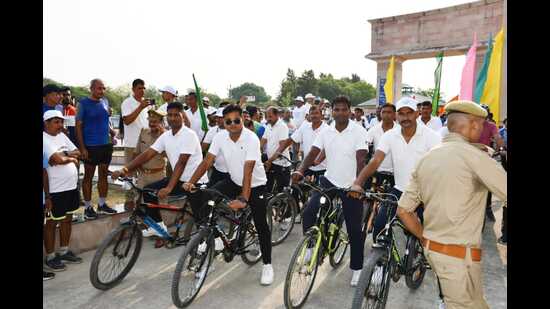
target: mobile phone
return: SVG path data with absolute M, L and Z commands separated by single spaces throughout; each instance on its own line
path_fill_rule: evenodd
M 155 99 L 149 99 L 149 105 L 155 105 Z

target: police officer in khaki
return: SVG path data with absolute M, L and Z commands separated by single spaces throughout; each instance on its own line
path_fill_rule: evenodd
M 487 112 L 476 103 L 469 101 L 457 101 L 447 104 L 445 109 L 448 114 L 448 124 L 449 134 L 442 140 L 442 144 L 435 147 L 418 162 L 411 177 L 409 184 L 399 201 L 398 215 L 406 228 L 422 241 L 426 258 L 439 278 L 445 304 L 447 309 L 464 308 L 489 308 L 484 298 L 481 271 L 481 246 L 482 228 L 488 190 L 505 203 L 507 199 L 506 173 L 499 163 L 489 156 L 490 150 L 478 144 Z M 413 211 L 424 202 L 424 226 L 421 225 Z

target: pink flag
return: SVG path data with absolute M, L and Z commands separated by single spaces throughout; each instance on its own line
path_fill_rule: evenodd
M 473 44 L 469 50 L 466 57 L 466 61 L 464 67 L 462 71 L 461 85 L 460 94 L 459 96 L 461 100 L 472 100 L 473 96 L 475 77 L 476 50 L 477 46 L 476 33 L 474 33 L 474 37 Z

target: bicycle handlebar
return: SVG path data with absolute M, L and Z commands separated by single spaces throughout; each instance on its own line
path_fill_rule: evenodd
M 279 158 L 283 159 L 288 162 L 294 167 L 299 165 L 302 162 L 297 160 L 295 161 L 294 161 L 281 154 L 279 154 L 278 157 Z
M 378 201 L 382 203 L 386 203 L 393 206 L 397 206 L 398 204 L 398 199 L 396 195 L 388 193 L 380 193 L 369 191 L 368 191 L 364 193 L 364 197 L 368 199 L 373 199 Z M 380 197 L 383 196 L 389 196 L 393 199 L 387 199 Z

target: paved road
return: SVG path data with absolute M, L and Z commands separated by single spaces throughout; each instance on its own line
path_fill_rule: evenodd
M 89 281 L 89 268 L 94 252 L 82 253 L 84 263 L 77 265 L 69 265 L 66 271 L 57 273 L 56 279 L 44 282 L 44 308 L 175 308 L 171 300 L 170 291 L 171 279 L 181 247 L 173 249 L 153 249 L 153 241 L 145 240 L 143 250 L 134 268 L 121 284 L 106 292 L 100 291 L 92 287 Z M 261 263 L 251 267 L 244 264 L 238 257 L 228 264 L 220 260 L 214 261 L 215 269 L 208 277 L 200 293 L 189 308 L 283 308 L 283 291 L 288 262 L 301 235 L 301 225 L 297 225 L 285 242 L 273 249 L 273 264 L 275 271 L 275 280 L 272 286 L 264 287 L 259 285 Z M 327 260 L 320 268 L 313 290 L 304 308 L 350 308 L 353 291 L 350 285 L 349 253 L 340 268 L 332 269 Z M 497 247 L 493 224 L 488 224 L 484 229 L 483 263 L 485 296 L 491 308 L 495 309 L 507 307 L 506 267 L 503 263 Z M 437 308 L 437 286 L 432 272 L 428 271 L 423 284 L 417 291 L 410 291 L 406 286 L 403 278 L 397 283 L 392 283 L 388 301 L 387 308 Z M 365 247 L 368 255 L 373 238 L 369 235 Z M 500 206 L 495 214 L 500 218 Z

